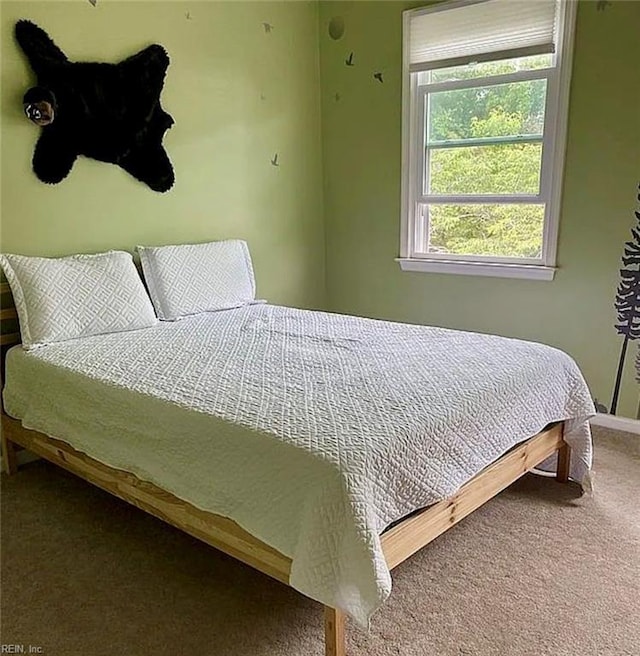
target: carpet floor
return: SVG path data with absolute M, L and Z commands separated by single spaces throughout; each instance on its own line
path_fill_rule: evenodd
M 280 584 L 47 463 L 40 461 L 24 466 L 13 478 L 2 474 L 1 539 L 1 642 L 42 648 L 45 656 L 320 656 L 323 652 L 321 606 Z M 581 497 L 576 486 L 528 474 L 394 571 L 394 590 L 387 604 L 376 614 L 369 633 L 348 627 L 349 656 L 640 656 L 640 437 L 596 429 L 595 497 Z

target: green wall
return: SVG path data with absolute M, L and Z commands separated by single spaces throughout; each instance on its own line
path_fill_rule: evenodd
M 614 329 L 615 314 L 613 308 L 621 251 L 635 217 L 637 186 L 640 176 L 640 2 L 617 1 L 601 12 L 594 1 L 579 4 L 558 257 L 559 269 L 553 282 L 402 272 L 394 259 L 399 253 L 401 133 L 401 11 L 420 2 L 323 2 L 320 6 L 320 32 L 325 221 L 327 246 L 327 291 L 330 310 L 500 334 L 544 342 L 566 350 L 579 362 L 595 396 L 609 406 L 621 341 Z M 639 388 L 634 380 L 633 359 L 638 349 L 630 347 L 619 414 L 636 416 Z M 334 16 L 344 17 L 345 35 L 337 42 L 328 36 L 328 22 Z M 344 65 L 350 52 L 354 53 L 354 67 Z M 383 73 L 383 84 L 372 78 L 377 70 Z
M 259 295 L 273 302 L 318 307 L 324 304 L 324 245 L 322 203 L 317 2 L 117 2 L 101 0 L 95 8 L 86 0 L 33 2 L 27 1 L 0 3 L 1 67 L 1 247 L 4 252 L 56 255 L 113 248 L 131 249 L 137 244 L 181 243 L 235 237 L 248 240 L 255 265 Z M 27 18 L 42 26 L 72 60 L 117 61 L 156 41 L 168 50 L 171 60 L 161 101 L 176 122 L 164 140 L 176 172 L 176 186 L 165 195 L 153 192 L 115 166 L 80 157 L 67 179 L 53 187 L 39 182 L 31 171 L 30 161 L 39 129 L 23 117 L 21 98 L 34 79 L 13 37 L 13 25 L 18 18 Z M 276 151 L 279 156 L 279 167 L 270 164 Z M 274 26 L 267 34 L 263 21 Z
M 276 302 L 494 333 L 541 341 L 563 348 L 578 360 L 597 398 L 609 404 L 621 341 L 615 332 L 613 307 L 621 250 L 631 228 L 640 168 L 640 42 L 637 38 L 640 3 L 619 1 L 599 12 L 595 2 L 581 2 L 579 8 L 559 249 L 559 270 L 553 282 L 545 282 L 401 272 L 397 264 L 400 207 L 401 51 L 401 11 L 420 2 L 121 2 L 101 0 L 95 9 L 85 0 L 31 2 L 0 2 L 1 72 L 1 168 L 0 234 L 2 251 L 53 255 L 147 244 L 175 243 L 237 236 L 248 239 L 254 259 L 260 295 Z M 154 41 L 165 45 L 171 57 L 162 103 L 177 121 L 164 140 L 178 176 L 175 188 L 164 196 L 151 191 L 116 167 L 82 158 L 67 179 L 53 188 L 38 182 L 29 167 L 38 130 L 21 115 L 21 95 L 34 80 L 11 34 L 16 19 L 28 18 L 42 25 L 71 58 L 115 61 Z M 631 360 L 637 351 L 633 345 L 628 356 L 620 413 L 635 417 L 639 397 Z M 344 37 L 336 42 L 327 35 L 328 20 L 341 15 L 346 23 Z M 354 52 L 354 67 L 344 65 L 349 53 Z M 280 166 L 269 162 L 277 151 Z M 380 70 L 384 84 L 372 78 Z M 267 33 L 262 23 L 274 25 Z

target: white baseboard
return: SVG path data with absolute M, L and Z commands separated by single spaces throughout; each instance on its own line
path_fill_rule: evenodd
M 594 425 L 640 435 L 640 420 L 602 413 L 598 413 L 597 415 L 591 418 L 590 422 Z

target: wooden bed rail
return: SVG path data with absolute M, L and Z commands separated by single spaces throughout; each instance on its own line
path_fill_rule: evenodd
M 562 471 L 558 471 L 557 478 L 564 482 L 568 481 L 569 448 L 562 436 L 562 424 L 556 424 L 514 448 L 486 468 L 464 485 L 453 495 L 409 517 L 383 534 L 381 538 L 383 549 L 388 566 L 391 570 L 489 500 L 557 451 L 566 454 L 563 463 Z
M 153 484 L 140 479 L 133 474 L 111 468 L 74 449 L 66 443 L 22 427 L 21 423 L 5 414 L 2 418 L 2 434 L 3 452 L 11 453 L 13 445 L 17 444 L 124 500 L 270 576 L 288 585 L 291 560 L 255 538 L 230 519 L 201 510 Z M 8 472 L 15 471 L 15 458 L 13 467 L 7 467 Z

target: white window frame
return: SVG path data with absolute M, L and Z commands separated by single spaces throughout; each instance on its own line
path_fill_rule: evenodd
M 397 260 L 403 270 L 547 280 L 552 280 L 556 270 L 557 244 L 566 140 L 566 135 L 577 1 L 573 0 L 560 0 L 554 67 L 490 76 L 420 85 L 420 72 L 411 73 L 408 60 L 410 19 L 416 12 L 428 12 L 430 8 L 406 11 L 403 16 L 402 185 L 400 256 Z M 425 101 L 430 92 L 509 83 L 507 82 L 546 79 L 547 83 L 544 130 L 542 140 L 542 159 L 539 194 L 531 195 L 422 195 L 425 162 Z M 545 203 L 542 255 L 539 259 L 430 253 L 418 251 L 419 244 L 425 244 L 421 231 L 425 223 L 420 216 L 420 206 L 434 200 L 441 200 L 450 203 Z M 448 0 L 445 4 L 460 6 L 458 0 Z

